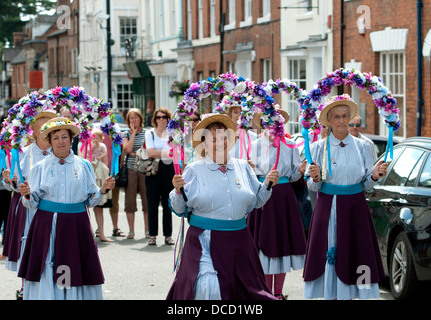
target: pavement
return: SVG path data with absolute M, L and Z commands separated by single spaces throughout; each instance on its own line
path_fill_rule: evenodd
M 175 246 L 165 245 L 162 231 L 161 206 L 159 212 L 159 233 L 156 246 L 149 246 L 145 237 L 144 221 L 142 212 L 138 211 L 135 215 L 135 236 L 133 240 L 122 237 L 111 237 L 115 242 L 103 243 L 97 238 L 99 254 L 105 278 L 103 290 L 105 300 L 164 300 L 169 290 L 175 276 L 173 271 Z M 21 287 L 21 279 L 17 277 L 16 273 L 5 269 L 5 261 L 0 259 L 0 300 L 15 300 L 15 291 Z M 302 270 L 287 273 L 283 293 L 290 300 L 303 300 L 302 282 Z M 123 189 L 120 193 L 120 200 L 119 227 L 125 234 L 129 231 L 124 208 L 124 193 Z M 113 228 L 108 209 L 104 209 L 104 221 L 105 235 L 110 236 Z M 172 239 L 177 240 L 181 219 L 173 215 L 173 230 Z M 393 300 L 387 288 L 380 286 L 381 300 Z M 91 219 L 93 230 L 97 228 L 93 210 L 91 210 Z M 138 195 L 138 208 L 140 208 L 140 200 Z

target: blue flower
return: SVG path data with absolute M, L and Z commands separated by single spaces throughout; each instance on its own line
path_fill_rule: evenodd
M 329 264 L 335 264 L 336 260 L 336 247 L 332 247 L 327 251 L 326 256 L 326 258 Z
M 317 88 L 316 89 L 312 89 L 309 94 L 310 98 L 314 101 L 320 101 L 321 95 L 321 89 Z

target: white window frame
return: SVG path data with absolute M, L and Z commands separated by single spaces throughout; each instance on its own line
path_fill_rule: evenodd
M 295 82 L 298 87 L 305 88 L 307 81 L 307 61 L 306 57 L 292 57 L 287 60 L 287 69 L 288 78 L 291 82 Z M 301 132 L 301 124 L 299 121 L 300 113 L 298 104 L 296 100 L 292 95 L 288 95 L 288 112 L 290 116 L 290 120 L 287 125 L 288 129 L 287 131 L 291 134 L 297 133 Z M 303 72 L 305 77 L 301 79 L 301 62 L 303 62 L 304 68 Z M 297 70 L 292 70 L 292 64 L 296 62 L 297 64 Z
M 203 0 L 198 0 L 198 37 L 199 39 L 203 39 L 204 35 L 203 29 L 204 25 L 203 18 Z
M 261 0 L 262 6 L 262 16 L 260 17 L 258 17 L 257 22 L 258 24 L 261 23 L 269 22 L 271 19 L 271 0 Z
M 393 95 L 397 100 L 397 106 L 400 110 L 400 116 L 402 131 L 398 130 L 397 137 L 406 138 L 406 70 L 405 72 L 406 65 L 405 50 L 400 51 L 380 51 L 380 77 L 387 88 L 390 88 Z M 380 118 L 379 125 L 379 134 L 387 136 L 388 134 L 388 128 Z M 398 55 L 397 72 L 394 67 L 393 69 L 387 69 L 394 66 L 393 62 L 391 65 L 391 58 L 395 58 L 395 55 Z
M 131 102 L 133 102 L 133 93 L 132 89 L 133 85 L 132 83 L 117 83 L 116 97 L 117 99 L 117 109 L 121 111 L 128 111 L 131 107 Z M 131 99 L 126 99 L 123 97 L 120 99 L 119 95 L 121 90 L 121 93 L 128 93 L 130 98 Z
M 304 0 L 302 1 L 303 13 L 307 13 L 312 11 L 313 1 L 314 0 Z
M 236 4 L 236 0 L 231 0 L 227 3 L 229 3 L 229 9 L 228 7 L 229 13 L 229 20 L 228 24 L 224 26 L 225 30 L 230 30 L 235 29 L 236 25 L 236 7 L 235 9 Z
M 176 0 L 170 0 L 170 13 L 171 17 L 169 22 L 170 24 L 170 35 L 173 36 L 175 35 L 178 29 L 177 25 L 176 12 Z
M 190 42 L 192 39 L 192 16 L 191 1 L 193 0 L 187 0 L 187 38 Z
M 120 45 L 120 52 L 125 52 L 125 40 L 129 38 L 133 38 L 135 42 L 138 37 L 138 18 L 136 17 L 119 17 L 119 25 Z M 134 34 L 133 34 L 130 29 L 130 33 L 124 33 L 124 28 L 131 29 L 135 28 L 136 33 Z M 123 22 L 127 22 L 127 25 L 123 26 Z M 135 25 L 132 24 L 133 20 L 135 23 Z
M 210 0 L 210 36 L 212 37 L 216 36 L 216 5 L 215 0 Z
M 263 82 L 267 82 L 268 80 L 272 79 L 272 71 L 271 67 L 272 67 L 271 59 L 262 59 L 263 75 Z
M 244 0 L 244 9 L 243 7 L 244 13 L 244 20 L 240 22 L 240 27 L 246 27 L 251 25 L 252 23 L 252 0 Z

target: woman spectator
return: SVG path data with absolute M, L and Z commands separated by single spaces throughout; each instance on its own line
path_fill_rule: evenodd
M 41 129 L 41 138 L 49 142 L 52 147 L 52 153 L 34 166 L 30 174 L 29 182 L 20 183 L 19 188 L 24 206 L 36 211 L 28 232 L 27 239 L 18 275 L 24 279 L 24 300 L 86 300 L 103 298 L 102 287 L 104 280 L 103 274 L 92 232 L 89 217 L 87 213 L 88 207 L 92 207 L 98 204 L 104 194 L 114 187 L 116 181 L 111 177 L 107 178 L 100 189 L 96 185 L 94 172 L 90 163 L 86 160 L 74 155 L 71 149 L 73 137 L 79 134 L 80 129 L 66 118 L 53 118 L 43 125 Z M 65 279 L 60 277 L 67 273 Z
M 270 181 L 276 186 L 278 179 L 278 170 L 271 170 L 266 177 L 264 182 L 259 182 L 249 164 L 244 160 L 229 157 L 228 152 L 234 147 L 237 128 L 234 122 L 225 115 L 218 114 L 207 117 L 200 122 L 193 135 L 193 144 L 195 149 L 203 158 L 186 167 L 184 176 L 175 175 L 173 179 L 174 190 L 170 193 L 171 205 L 176 214 L 190 218 L 180 266 L 167 297 L 170 300 L 222 300 L 240 300 L 244 299 L 255 300 L 276 300 L 266 285 L 262 268 L 255 245 L 246 225 L 245 215 L 249 212 L 265 204 L 272 192 L 266 189 Z M 183 187 L 188 199 L 187 204 L 179 190 Z
M 379 298 L 379 281 L 385 277 L 373 222 L 363 191 L 375 185 L 379 177 L 386 175 L 387 163 L 379 162 L 373 167 L 373 160 L 371 150 L 365 141 L 352 137 L 348 130 L 349 121 L 355 117 L 358 107 L 348 94 L 329 99 L 322 110 L 319 117 L 320 122 L 329 129 L 327 137 L 314 143 L 311 150 L 313 164 L 308 166 L 307 183 L 310 190 L 318 192 L 316 204 L 311 219 L 304 269 L 304 298 L 345 299 L 362 299 Z M 363 276 L 362 267 L 366 267 L 365 284 L 359 277 Z
M 155 110 L 152 119 L 152 124 L 154 128 L 146 132 L 145 137 L 148 157 L 159 160 L 159 167 L 156 175 L 146 177 L 146 185 L 149 216 L 149 221 L 150 237 L 148 243 L 150 245 L 156 245 L 156 238 L 159 226 L 158 221 L 158 208 L 161 200 L 163 212 L 163 234 L 165 238 L 165 244 L 170 245 L 174 245 L 174 241 L 171 237 L 172 233 L 172 213 L 169 207 L 169 192 L 173 189 L 172 180 L 175 173 L 172 160 L 168 155 L 169 147 L 167 146 L 168 140 L 168 135 L 166 129 L 168 122 L 171 117 L 171 114 L 168 109 L 162 107 Z
M 128 184 L 125 190 L 125 209 L 129 226 L 129 232 L 126 239 L 133 239 L 135 235 L 134 225 L 135 219 L 135 213 L 137 210 L 136 194 L 139 192 L 142 204 L 142 209 L 144 217 L 146 237 L 149 235 L 148 212 L 146 189 L 146 178 L 144 174 L 139 173 L 134 170 L 134 164 L 137 150 L 143 146 L 145 142 L 145 138 L 144 119 L 140 109 L 134 108 L 129 110 L 126 117 L 126 122 L 130 130 L 124 134 L 123 151 L 126 155 L 125 159 L 128 170 Z

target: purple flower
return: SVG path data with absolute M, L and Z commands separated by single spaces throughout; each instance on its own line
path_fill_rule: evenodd
M 309 94 L 312 100 L 315 101 L 320 101 L 321 97 L 322 94 L 321 89 L 317 88 L 316 89 L 312 89 Z

